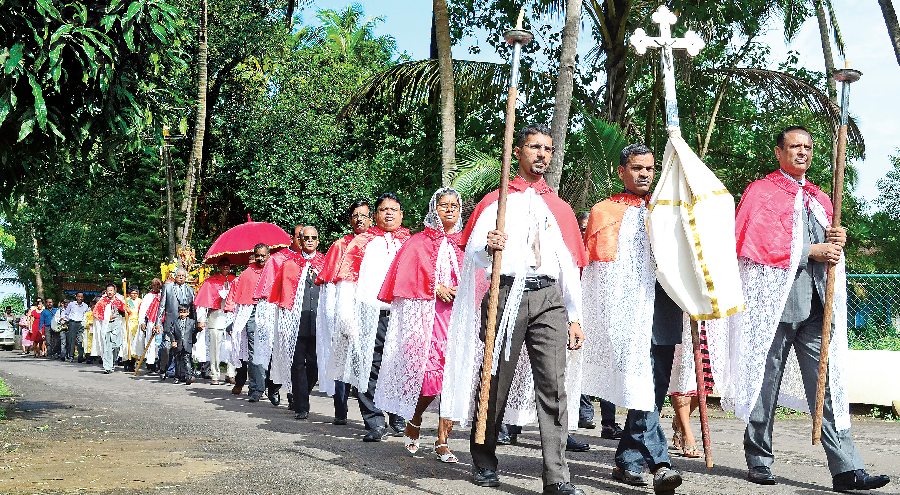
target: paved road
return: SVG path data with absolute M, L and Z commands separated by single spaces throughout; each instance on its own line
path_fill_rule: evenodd
M 500 447 L 501 486 L 496 489 L 478 488 L 470 483 L 471 458 L 468 452 L 468 429 L 460 428 L 451 435 L 450 445 L 461 461 L 455 465 L 440 464 L 428 451 L 416 457 L 407 456 L 398 437 L 376 444 L 360 442 L 364 433 L 355 400 L 351 402 L 350 425 L 333 426 L 331 399 L 319 394 L 312 398 L 310 421 L 296 421 L 285 406 L 275 408 L 269 402 L 248 403 L 245 396 L 232 396 L 229 388 L 200 382 L 190 386 L 119 372 L 104 376 L 98 366 L 53 362 L 0 351 L 0 375 L 18 398 L 0 426 L 0 465 L 0 493 L 72 493 L 81 489 L 113 493 L 194 493 L 377 494 L 420 493 L 443 494 L 540 493 L 540 454 L 537 428 L 526 428 L 517 447 Z M 685 482 L 679 494 L 808 494 L 829 492 L 831 484 L 821 447 L 810 446 L 808 418 L 785 418 L 776 422 L 777 461 L 773 469 L 781 484 L 769 488 L 746 483 L 742 448 L 743 422 L 720 415 L 710 422 L 716 468 L 707 469 L 702 461 L 675 457 L 672 464 L 684 472 Z M 895 482 L 877 493 L 900 493 L 900 423 L 864 419 L 854 420 L 854 438 L 871 472 L 890 475 Z M 624 486 L 609 478 L 616 442 L 599 439 L 599 430 L 579 431 L 576 437 L 593 445 L 591 452 L 568 455 L 573 482 L 589 493 L 638 494 L 652 491 Z M 436 415 L 425 415 L 423 438 L 433 441 L 437 424 Z M 47 462 L 37 462 L 55 452 L 57 457 Z M 83 466 L 69 474 L 62 467 Z

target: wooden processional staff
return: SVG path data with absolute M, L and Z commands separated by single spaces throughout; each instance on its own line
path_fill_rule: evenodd
M 533 35 L 530 31 L 523 29 L 524 6 L 520 11 L 515 29 L 508 30 L 503 35 L 506 42 L 513 46 L 510 81 L 508 93 L 501 174 L 496 225 L 496 230 L 503 231 L 505 227 L 505 216 L 514 134 L 515 110 L 518 93 L 519 63 L 522 47 L 532 41 Z M 475 442 L 482 445 L 485 440 L 487 413 L 492 373 L 497 320 L 502 251 L 495 251 L 493 257 L 485 338 L 484 356 L 481 379 Z
M 843 194 L 848 122 L 849 85 L 861 78 L 862 72 L 849 68 L 849 63 L 845 62 L 845 68 L 834 72 L 832 77 L 842 83 L 842 92 L 840 126 L 838 132 L 837 154 L 835 167 L 832 197 L 833 209 L 833 227 L 840 227 L 842 199 Z M 836 265 L 829 263 L 827 271 L 826 291 L 824 304 L 823 326 L 821 340 L 816 402 L 813 420 L 812 444 L 817 446 L 820 442 L 824 407 L 824 398 L 828 375 L 828 365 L 833 309 Z

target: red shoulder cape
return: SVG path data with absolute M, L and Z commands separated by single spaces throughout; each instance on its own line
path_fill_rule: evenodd
M 149 321 L 151 315 L 155 315 L 158 313 L 160 300 L 161 300 L 161 292 L 156 292 L 153 300 L 150 304 L 147 311 L 148 319 Z M 163 316 L 160 323 L 164 323 L 164 314 Z
M 630 193 L 620 193 L 596 204 L 591 210 L 584 238 L 588 258 L 588 262 L 596 261 L 605 262 L 615 261 L 617 254 L 619 232 L 624 215 L 628 207 L 638 207 L 647 200 Z
M 248 268 L 241 272 L 235 283 L 232 284 L 230 291 L 225 301 L 224 308 L 227 311 L 233 312 L 237 305 L 251 305 L 255 303 L 254 294 L 264 268 L 258 268 L 252 263 Z
M 303 256 L 298 252 L 294 251 L 289 247 L 280 250 L 270 256 L 263 268 L 261 273 L 259 282 L 255 289 L 254 295 L 254 299 L 259 299 L 268 298 L 285 261 L 291 259 Z
M 461 233 L 447 234 L 436 229 L 426 228 L 423 232 L 413 235 L 401 248 L 393 260 L 378 296 L 380 300 L 389 303 L 395 298 L 435 300 L 435 282 L 437 263 L 437 258 L 442 240 L 446 237 L 454 250 L 459 266 L 463 264 L 463 251 L 459 248 Z
M 794 204 L 796 196 L 801 187 L 797 182 L 785 177 L 778 169 L 765 177 L 750 184 L 744 192 L 736 213 L 735 232 L 737 255 L 745 257 L 757 263 L 778 268 L 789 268 L 790 264 Z M 827 213 L 829 224 L 832 220 L 833 208 L 830 198 L 822 191 L 807 180 L 803 188 L 807 196 L 821 204 Z
M 368 243 L 377 237 L 386 235 L 388 233 L 374 225 L 365 232 L 354 237 L 347 248 L 341 260 L 335 281 L 347 281 L 356 282 L 359 277 L 359 271 Z M 401 227 L 389 233 L 403 244 L 410 237 L 410 231 L 406 228 Z
M 332 283 L 336 281 L 341 259 L 350 243 L 354 239 L 355 234 L 351 233 L 333 243 L 327 252 L 324 262 L 324 267 L 319 273 L 315 281 L 317 285 Z
M 316 252 L 313 258 L 309 260 L 302 256 L 286 259 L 277 275 L 268 298 L 269 302 L 289 310 L 293 309 L 294 300 L 301 280 L 300 279 L 303 269 L 307 263 L 311 264 L 311 268 L 317 272 L 321 270 L 324 265 L 325 259 L 324 255 L 320 252 Z
M 109 304 L 123 312 L 127 311 L 124 301 L 115 296 L 113 298 L 111 302 L 106 296 L 102 296 L 94 308 L 93 311 L 94 318 L 97 318 L 103 321 L 106 306 Z
M 519 175 L 514 180 L 509 181 L 508 193 L 523 192 L 529 187 L 533 187 L 541 196 L 555 218 L 560 229 L 565 243 L 571 254 L 576 266 L 581 267 L 586 265 L 587 259 L 578 222 L 570 205 L 562 200 L 546 183 L 543 178 L 533 184 L 529 183 Z M 499 189 L 487 194 L 476 207 L 469 219 L 461 237 L 461 246 L 465 246 L 478 219 L 485 208 L 498 200 L 499 196 Z
M 221 309 L 222 299 L 218 292 L 223 289 L 226 278 L 220 273 L 216 273 L 205 280 L 203 284 L 200 288 L 195 299 L 194 303 L 196 307 L 202 307 L 212 309 Z M 229 273 L 227 277 L 229 284 L 233 283 L 237 277 Z

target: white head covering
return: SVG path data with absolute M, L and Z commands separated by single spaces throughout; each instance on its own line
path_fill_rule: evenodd
M 452 195 L 456 197 L 458 205 L 462 205 L 461 198 L 457 191 L 448 187 L 444 187 L 437 190 L 433 195 L 429 204 L 429 211 L 424 220 L 424 225 L 437 230 L 444 231 L 443 224 L 437 213 L 437 203 L 439 199 L 447 195 Z M 462 215 L 460 215 L 455 224 L 449 233 L 454 233 L 458 232 L 462 229 L 461 220 Z

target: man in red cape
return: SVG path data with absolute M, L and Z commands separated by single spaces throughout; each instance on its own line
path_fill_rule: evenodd
M 488 295 L 480 289 L 489 278 L 494 252 L 503 250 L 498 311 L 497 346 L 483 352 L 493 352 L 495 365 L 488 402 L 485 444 L 476 444 L 474 428 L 470 443 L 474 467 L 474 483 L 481 486 L 498 486 L 496 446 L 498 431 L 511 409 L 523 408 L 523 397 L 511 397 L 510 393 L 523 345 L 527 350 L 533 375 L 533 393 L 536 400 L 543 455 L 544 494 L 583 494 L 571 484 L 565 453 L 569 420 L 566 384 L 567 349 L 580 349 L 584 338 L 581 328 L 581 290 L 578 268 L 585 264 L 585 254 L 578 224 L 571 207 L 557 196 L 542 178 L 554 150 L 549 128 L 542 125 L 527 125 L 517 133 L 513 154 L 518 161 L 518 175 L 509 184 L 505 233 L 496 229 L 499 190 L 488 194 L 473 212 L 463 233 L 465 256 L 448 336 L 440 416 L 463 423 L 469 420 L 473 376 L 479 376 L 478 328 L 483 334 L 487 316 Z
M 346 250 L 337 273 L 337 300 L 333 343 L 327 378 L 348 383 L 357 388 L 359 405 L 367 432 L 363 440 L 367 442 L 381 441 L 389 426 L 395 436 L 401 436 L 406 420 L 390 412 L 387 427 L 383 412 L 374 405 L 374 394 L 381 364 L 383 346 L 390 315 L 390 306 L 377 297 L 392 261 L 402 245 L 410 236 L 409 230 L 401 226 L 403 214 L 398 196 L 392 193 L 384 193 L 375 203 L 375 225 L 355 237 Z
M 750 482 L 767 485 L 777 483 L 769 467 L 774 463 L 773 424 L 777 402 L 795 409 L 815 409 L 828 264 L 835 265 L 834 301 L 827 384 L 825 391 L 821 442 L 825 452 L 835 491 L 875 489 L 888 484 L 888 476 L 869 476 L 850 435 L 849 401 L 846 386 L 846 286 L 843 250 L 847 235 L 843 228 L 831 227 L 833 206 L 828 197 L 804 176 L 812 162 L 813 139 L 808 130 L 798 125 L 787 128 L 777 136 L 774 150 L 780 169 L 749 185 L 736 212 L 735 235 L 747 310 L 728 318 L 731 352 L 726 356 L 713 356 L 713 372 L 726 400 L 734 405 L 736 415 L 748 422 L 743 444 Z M 716 359 L 730 358 L 732 373 L 724 373 Z M 800 378 L 790 371 L 789 356 L 795 356 L 800 372 Z M 711 347 L 722 338 L 709 332 Z M 805 390 L 805 396 L 791 392 L 799 389 Z
M 217 264 L 218 272 L 206 279 L 200 288 L 194 301 L 197 317 L 197 327 L 202 330 L 198 335 L 198 339 L 205 339 L 207 346 L 206 358 L 208 356 L 207 366 L 212 385 L 218 385 L 221 374 L 220 369 L 220 349 L 227 324 L 222 304 L 224 299 L 227 295 L 236 276 L 230 273 L 231 263 L 227 257 L 221 257 Z M 235 371 L 234 367 L 229 365 L 226 373 L 227 381 L 233 382 Z
M 257 402 L 264 392 L 266 367 L 253 362 L 255 343 L 257 304 L 254 294 L 264 267 L 269 257 L 269 247 L 262 242 L 254 246 L 254 254 L 250 257 L 251 263 L 240 275 L 233 284 L 224 302 L 224 310 L 230 313 L 232 346 L 230 357 L 232 365 L 236 367 L 235 383 L 231 394 L 239 395 L 249 376 L 250 383 L 249 392 L 251 402 Z
M 290 355 L 289 388 L 289 407 L 296 412 L 295 419 L 308 420 L 309 412 L 309 395 L 318 380 L 316 333 L 316 320 L 320 291 L 320 287 L 314 283 L 319 274 L 324 268 L 325 256 L 317 250 L 319 243 L 318 230 L 312 226 L 305 226 L 302 231 L 301 245 L 304 261 L 302 265 L 293 260 L 285 263 L 280 278 L 280 285 L 284 293 L 294 293 L 296 300 L 283 309 L 291 312 L 290 314 L 299 318 L 284 326 L 287 330 L 285 338 L 290 339 L 293 334 L 293 347 L 287 342 L 284 350 L 286 359 Z
M 648 482 L 641 473 L 646 464 L 653 476 L 654 492 L 669 493 L 682 483 L 681 473 L 672 469 L 665 434 L 659 422 L 659 412 L 663 406 L 670 378 L 675 348 L 682 336 L 682 312 L 656 281 L 655 263 L 646 224 L 649 212 L 647 205 L 655 173 L 655 163 L 652 151 L 644 144 L 631 144 L 622 150 L 617 171 L 625 190 L 592 206 L 584 237 L 589 263 L 582 272 L 582 280 L 586 342 L 583 353 L 584 391 L 590 395 L 599 396 L 628 409 L 624 430 L 617 448 L 612 478 L 634 486 L 646 486 Z
M 302 304 L 296 304 L 303 299 L 305 285 L 302 281 L 310 269 L 318 272 L 324 264 L 324 256 L 320 253 L 304 253 L 302 242 L 304 226 L 299 224 L 293 228 L 290 246 L 270 256 L 264 267 L 254 294 L 255 299 L 259 300 L 257 316 L 256 346 L 253 360 L 257 364 L 267 366 L 269 370 L 269 377 L 266 382 L 269 399 L 276 407 L 280 402 L 280 386 L 291 384 L 291 367 L 302 310 Z
M 334 334 L 336 299 L 336 283 L 342 257 L 354 238 L 368 229 L 373 224 L 368 202 L 360 199 L 348 207 L 348 218 L 352 232 L 334 242 L 327 252 L 323 269 L 316 278 L 316 284 L 321 286 L 316 322 L 316 345 L 319 386 L 320 390 L 333 397 L 335 413 L 334 424 L 344 426 L 347 422 L 347 401 L 350 385 L 341 381 L 326 378 L 331 357 L 332 341 Z

